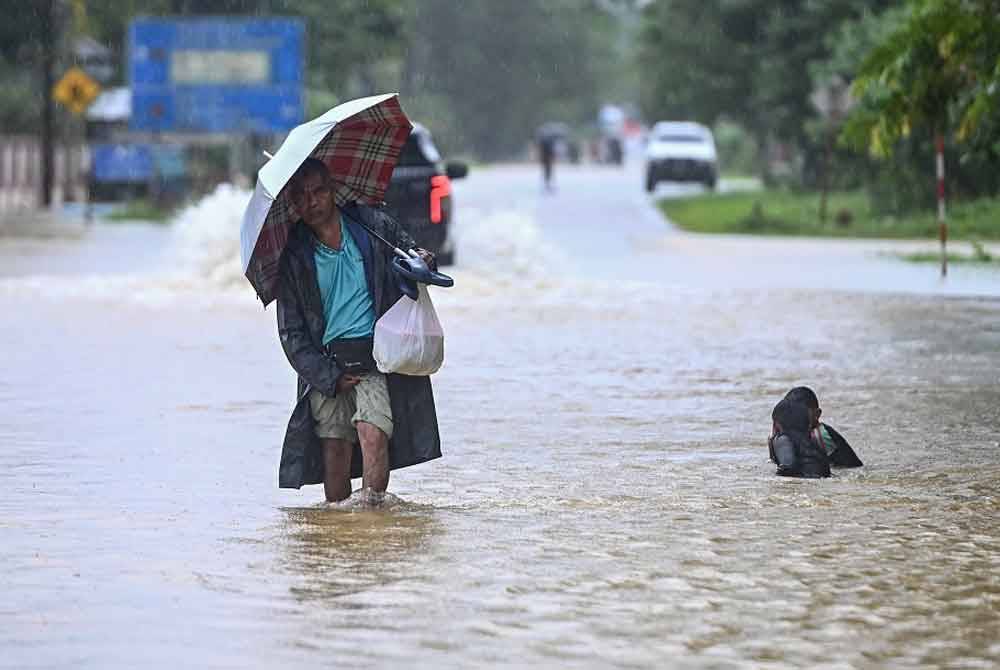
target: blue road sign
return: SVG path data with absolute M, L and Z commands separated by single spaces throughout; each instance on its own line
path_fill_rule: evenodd
M 113 182 L 130 183 L 141 183 L 157 177 L 163 180 L 178 179 L 184 177 L 187 173 L 185 153 L 182 147 L 175 145 L 140 144 L 91 144 L 91 154 L 93 177 L 96 182 L 103 183 Z
M 285 132 L 303 121 L 304 26 L 301 20 L 282 18 L 244 19 L 214 17 L 202 19 L 141 18 L 132 21 L 129 32 L 129 67 L 132 95 L 131 130 L 147 132 L 268 133 Z

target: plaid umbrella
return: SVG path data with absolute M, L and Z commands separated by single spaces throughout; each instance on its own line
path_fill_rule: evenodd
M 398 93 L 357 99 L 341 104 L 319 117 L 293 129 L 275 154 L 259 172 L 256 187 L 245 212 L 241 227 L 241 258 L 244 272 L 265 306 L 273 300 L 279 261 L 291 227 L 296 221 L 286 186 L 300 165 L 309 157 L 321 159 L 327 166 L 336 185 L 335 196 L 338 205 L 354 202 L 373 205 L 381 203 L 402 148 L 413 127 L 398 102 Z

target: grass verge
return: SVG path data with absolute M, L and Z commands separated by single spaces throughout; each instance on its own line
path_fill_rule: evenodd
M 726 194 L 706 194 L 682 198 L 660 200 L 658 204 L 666 216 L 682 229 L 694 232 L 844 237 L 933 239 L 937 237 L 938 228 L 934 212 L 921 212 L 901 217 L 876 215 L 872 212 L 867 195 L 862 192 L 838 192 L 829 194 L 827 223 L 819 223 L 819 194 L 767 190 Z M 948 214 L 949 236 L 956 239 L 1000 240 L 1000 198 L 985 198 L 951 205 Z
M 157 206 L 147 200 L 135 200 L 125 203 L 122 207 L 117 207 L 103 217 L 107 221 L 134 221 L 139 220 L 160 223 L 166 223 L 172 214 L 173 210 Z
M 949 264 L 953 263 L 962 264 L 1000 265 L 1000 258 L 989 253 L 979 241 L 971 240 L 971 254 L 963 254 L 950 251 L 946 254 Z M 896 256 L 906 261 L 922 263 L 940 263 L 940 252 L 927 251 L 904 254 L 896 254 Z

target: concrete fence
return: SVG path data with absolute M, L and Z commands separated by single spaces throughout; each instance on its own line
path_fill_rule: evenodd
M 23 210 L 36 210 L 41 207 L 42 161 L 41 141 L 35 136 L 0 135 L 0 213 L 7 214 Z M 87 196 L 87 177 L 89 169 L 89 153 L 85 145 L 57 144 L 55 149 L 52 199 L 55 206 L 68 201 L 83 202 Z

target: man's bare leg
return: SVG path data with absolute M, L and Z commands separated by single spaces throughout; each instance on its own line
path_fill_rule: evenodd
M 352 445 L 348 440 L 329 438 L 323 438 L 321 441 L 323 449 L 325 469 L 324 484 L 325 497 L 328 502 L 335 502 L 343 500 L 349 497 L 351 493 L 351 483 L 350 476 L 352 449 Z
M 356 425 L 363 457 L 363 486 L 379 493 L 385 492 L 388 486 L 389 478 L 388 439 L 384 432 L 374 425 L 366 422 L 358 421 Z

